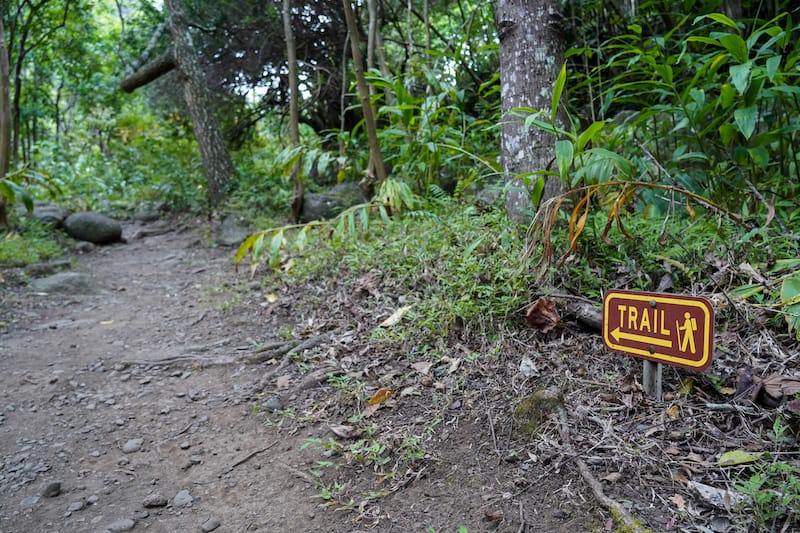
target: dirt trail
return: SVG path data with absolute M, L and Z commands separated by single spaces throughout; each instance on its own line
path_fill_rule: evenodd
M 255 366 L 235 364 L 205 366 L 198 360 L 229 359 L 254 336 L 265 336 L 247 315 L 220 312 L 219 287 L 233 281 L 229 250 L 215 250 L 202 246 L 194 234 L 171 232 L 101 249 L 79 258 L 76 270 L 90 273 L 96 286 L 90 295 L 22 294 L 19 299 L 34 300 L 19 307 L 23 316 L 0 341 L 0 532 L 67 531 L 101 531 L 135 521 L 135 530 L 170 531 L 196 531 L 220 523 L 219 531 L 307 531 L 318 527 L 319 513 L 306 483 L 291 471 L 298 461 L 297 437 L 279 437 L 252 414 L 245 389 L 257 379 Z M 162 495 L 169 505 L 145 508 L 143 502 L 150 495 Z M 54 497 L 41 496 L 45 487 L 60 481 L 60 493 Z M 183 507 L 173 499 L 185 489 L 194 501 Z M 149 366 L 143 361 L 176 358 L 173 365 Z M 132 235 L 138 229 L 130 225 L 124 233 Z M 271 445 L 268 451 L 250 455 Z
M 286 303 L 268 316 L 263 309 L 265 290 L 231 271 L 231 250 L 208 248 L 198 231 L 179 231 L 131 239 L 143 228 L 131 224 L 124 229 L 130 243 L 105 247 L 78 258 L 75 270 L 91 274 L 94 289 L 84 294 L 37 294 L 24 287 L 2 289 L 6 329 L 0 333 L 0 533 L 115 531 L 200 531 L 351 532 L 364 530 L 456 532 L 463 525 L 470 531 L 583 531 L 597 528 L 608 516 L 600 513 L 576 472 L 563 469 L 561 451 L 544 440 L 536 455 L 510 431 L 508 375 L 468 365 L 441 379 L 453 393 L 419 385 L 406 359 L 371 345 L 364 317 L 379 316 L 364 307 L 382 304 L 358 301 L 346 286 L 283 288 L 280 296 Z M 296 417 L 252 408 L 272 395 L 274 365 L 241 362 L 254 346 L 278 339 L 301 324 L 316 321 L 332 340 L 305 358 L 307 371 L 294 364 L 286 368 L 296 385 L 335 362 L 339 369 L 364 368 L 348 375 L 385 375 L 412 387 L 410 395 L 382 411 L 380 424 L 371 424 L 384 442 L 395 443 L 392 461 L 408 461 L 379 467 L 369 460 L 347 465 L 322 449 L 302 446 L 313 438 L 325 443 L 332 435 L 329 427 L 350 417 L 361 401 L 323 382 L 284 390 L 276 407 L 294 410 Z M 323 486 L 336 488 L 336 475 L 348 484 L 323 507 Z M 315 467 L 326 472 L 319 483 L 310 473 Z M 341 306 L 336 310 L 318 309 L 320 301 Z M 376 379 L 360 397 L 380 386 Z

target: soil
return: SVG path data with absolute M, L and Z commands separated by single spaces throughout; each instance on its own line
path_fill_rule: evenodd
M 580 472 L 578 462 L 588 466 L 604 490 L 651 529 L 690 531 L 715 519 L 734 528 L 735 515 L 694 504 L 685 483 L 669 474 L 680 469 L 686 455 L 712 457 L 720 447 L 703 445 L 698 424 L 687 417 L 673 421 L 663 416 L 670 404 L 639 403 L 638 410 L 621 402 L 592 400 L 602 392 L 626 395 L 607 375 L 624 375 L 630 363 L 604 353 L 598 334 L 567 323 L 546 336 L 515 323 L 490 339 L 475 334 L 441 341 L 435 358 L 420 348 L 415 352 L 372 334 L 392 312 L 394 299 L 371 272 L 354 281 L 335 274 L 314 283 L 290 285 L 275 277 L 252 280 L 232 269 L 233 249 L 209 246 L 207 235 L 190 224 L 169 225 L 126 224 L 127 243 L 103 247 L 76 258 L 72 269 L 92 276 L 91 290 L 66 293 L 36 293 L 6 272 L 0 317 L 0 533 L 51 531 L 272 531 L 279 532 L 440 531 L 613 531 L 614 520 Z M 526 395 L 545 387 L 560 391 L 568 435 L 556 416 L 546 411 L 534 431 L 531 414 L 513 408 Z M 388 397 L 387 386 L 395 396 L 370 407 L 368 399 Z M 667 373 L 665 382 L 680 385 L 680 375 Z

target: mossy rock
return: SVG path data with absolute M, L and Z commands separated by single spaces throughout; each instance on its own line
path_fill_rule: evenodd
M 528 434 L 535 434 L 538 430 L 541 424 L 563 404 L 563 396 L 560 390 L 556 388 L 541 388 L 535 390 L 528 396 L 521 401 L 514 409 L 514 418 L 519 423 L 522 430 Z

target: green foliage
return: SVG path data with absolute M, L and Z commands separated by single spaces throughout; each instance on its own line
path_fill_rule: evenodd
M 38 170 L 27 168 L 22 169 L 8 174 L 4 177 L 0 178 L 0 195 L 4 196 L 7 200 L 8 205 L 12 206 L 16 203 L 21 202 L 29 213 L 33 210 L 33 197 L 37 191 L 41 193 L 46 193 L 50 196 L 55 196 L 60 193 L 59 185 L 45 173 Z
M 62 252 L 62 247 L 52 236 L 49 228 L 33 219 L 24 219 L 15 225 L 19 227 L 18 231 L 9 231 L 4 234 L 0 234 L 0 267 L 18 267 L 47 260 L 59 256 Z
M 768 462 L 759 462 L 743 476 L 739 477 L 734 486 L 740 492 L 750 497 L 750 502 L 745 506 L 760 529 L 767 531 L 775 530 L 778 524 L 793 523 L 800 518 L 800 469 L 796 465 L 785 462 L 767 453 L 763 456 Z M 789 428 L 780 416 L 777 416 L 769 436 L 777 451 L 790 444 L 791 440 L 786 434 Z
M 706 196 L 747 217 L 760 213 L 769 219 L 775 215 L 786 227 L 800 215 L 796 192 L 798 185 L 798 161 L 795 148 L 799 128 L 797 63 L 800 58 L 800 29 L 785 12 L 769 21 L 759 23 L 752 31 L 720 14 L 701 16 L 690 22 L 686 16 L 666 35 L 646 35 L 640 26 L 630 25 L 627 33 L 612 38 L 596 51 L 602 63 L 578 83 L 593 85 L 597 94 L 598 114 L 612 119 L 605 147 L 629 161 L 633 176 L 647 176 L 655 182 L 673 184 Z M 663 209 L 664 203 L 655 193 L 640 196 L 641 208 Z M 768 215 L 769 207 L 768 196 L 774 197 L 774 215 Z M 577 162 L 578 170 L 586 165 Z

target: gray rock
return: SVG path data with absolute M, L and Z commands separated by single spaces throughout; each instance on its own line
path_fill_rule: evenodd
M 260 406 L 264 409 L 272 412 L 276 411 L 280 411 L 284 409 L 284 406 L 280 397 L 276 396 L 271 396 Z
M 365 197 L 359 185 L 353 182 L 344 182 L 335 186 L 327 192 L 321 193 L 305 193 L 303 200 L 303 206 L 300 215 L 301 222 L 308 222 L 316 220 L 331 219 L 346 209 L 355 205 L 365 202 Z
M 84 509 L 85 505 L 86 504 L 82 501 L 77 501 L 70 503 L 67 510 L 69 512 L 75 512 Z
M 93 212 L 80 212 L 70 215 L 64 222 L 64 226 L 68 234 L 77 240 L 88 241 L 97 244 L 106 244 L 120 241 L 122 234 L 122 227 L 119 222 L 99 213 Z
M 159 493 L 152 493 L 145 497 L 142 503 L 143 507 L 147 508 L 162 507 L 167 505 L 168 499 L 163 495 Z
M 207 520 L 201 526 L 201 531 L 204 533 L 208 533 L 215 530 L 220 527 L 221 524 L 219 520 L 214 517 L 212 517 Z
M 45 487 L 42 492 L 42 496 L 50 498 L 55 497 L 61 494 L 62 485 L 61 481 L 55 481 L 48 483 Z
M 134 214 L 134 220 L 142 222 L 152 222 L 159 219 L 163 210 L 165 209 L 165 204 L 162 202 L 145 202 L 137 208 Z
M 130 519 L 120 519 L 107 526 L 107 530 L 113 532 L 128 531 L 133 529 L 135 525 L 134 520 Z
M 40 497 L 38 496 L 28 496 L 30 497 L 23 498 L 20 502 L 20 507 L 25 508 L 33 507 L 35 505 L 40 501 Z
M 123 446 L 122 449 L 123 453 L 129 454 L 130 453 L 134 453 L 141 450 L 144 441 L 141 438 L 129 439 Z
M 77 253 L 84 254 L 89 253 L 95 250 L 96 245 L 90 242 L 86 241 L 79 241 L 75 246 L 75 250 Z
M 194 498 L 190 494 L 188 490 L 180 490 L 173 499 L 173 505 L 176 507 L 185 507 L 192 504 Z
M 243 242 L 250 234 L 250 230 L 239 222 L 235 216 L 230 215 L 223 219 L 217 231 L 217 235 L 216 240 L 219 245 L 226 246 L 237 246 Z
M 30 287 L 37 292 L 57 292 L 77 294 L 91 292 L 94 287 L 92 279 L 88 274 L 75 272 L 62 272 L 43 278 L 35 279 L 30 283 Z
M 62 207 L 44 202 L 35 202 L 34 209 L 30 216 L 46 224 L 48 224 L 58 228 L 62 227 L 65 220 L 70 214 L 68 210 Z
M 71 266 L 71 262 L 67 260 L 59 260 L 43 263 L 32 263 L 26 266 L 25 269 L 27 274 L 33 277 L 47 276 L 51 275 L 60 270 L 63 270 Z

